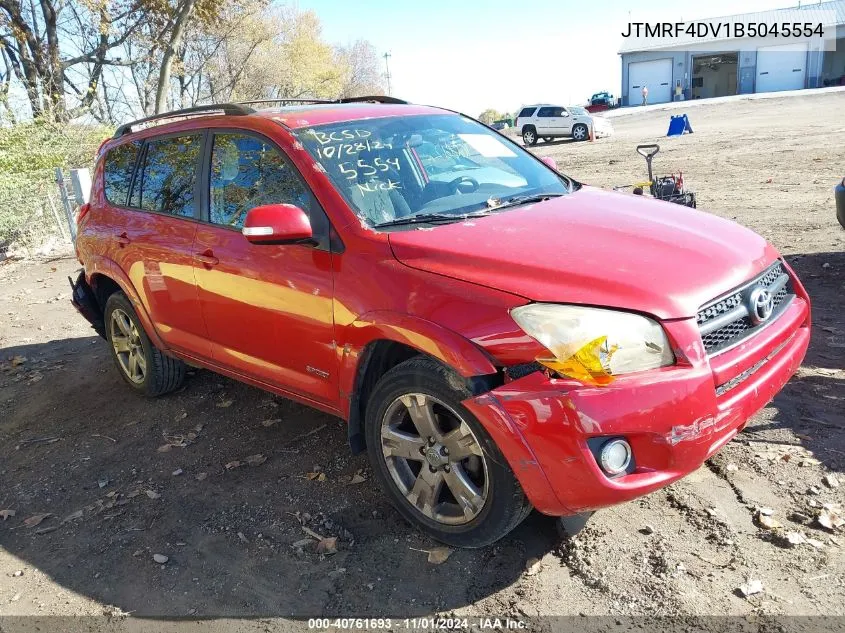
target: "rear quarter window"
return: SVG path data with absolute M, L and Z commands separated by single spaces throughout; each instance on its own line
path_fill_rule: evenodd
M 107 152 L 104 162 L 104 189 L 106 198 L 110 204 L 120 206 L 126 206 L 133 173 L 140 151 L 141 143 L 136 141 L 117 146 Z
M 528 117 L 532 116 L 536 108 L 530 107 L 526 107 L 528 108 L 523 108 L 520 112 L 518 116 L 521 117 Z

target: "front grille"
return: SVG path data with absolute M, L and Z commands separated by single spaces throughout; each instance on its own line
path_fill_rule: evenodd
M 778 317 L 790 302 L 793 296 L 789 278 L 780 262 L 776 262 L 761 275 L 724 296 L 702 307 L 697 314 L 697 321 L 705 350 L 711 355 L 723 351 L 744 339 Z M 766 305 L 759 309 L 753 305 L 761 293 L 761 289 L 768 291 L 772 297 L 770 314 L 763 319 L 759 313 L 766 310 Z

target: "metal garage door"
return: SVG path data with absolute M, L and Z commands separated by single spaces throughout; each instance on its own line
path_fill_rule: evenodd
M 789 44 L 776 46 L 757 48 L 757 78 L 755 92 L 771 92 L 787 90 L 803 89 L 805 85 L 806 64 L 807 56 L 807 44 Z
M 641 62 L 633 62 L 629 64 L 628 72 L 629 86 L 628 95 L 629 105 L 635 105 L 641 103 L 642 96 L 641 92 L 643 85 L 648 87 L 648 103 L 662 103 L 671 101 L 672 58 Z

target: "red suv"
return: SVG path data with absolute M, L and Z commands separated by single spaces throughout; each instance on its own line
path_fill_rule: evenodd
M 489 544 L 512 530 L 532 508 L 551 516 L 578 516 L 649 493 L 695 470 L 729 440 L 781 389 L 805 356 L 810 336 L 809 298 L 794 273 L 765 239 L 731 221 L 668 203 L 582 186 L 498 133 L 462 114 L 380 98 L 354 103 L 308 103 L 258 110 L 235 104 L 186 110 L 122 126 L 98 153 L 91 203 L 80 211 L 77 251 L 84 270 L 74 284 L 73 303 L 109 342 L 118 371 L 130 388 L 153 397 L 178 388 L 187 364 L 206 368 L 345 418 L 352 451 L 367 450 L 377 479 L 402 515 L 441 541 L 469 548 Z

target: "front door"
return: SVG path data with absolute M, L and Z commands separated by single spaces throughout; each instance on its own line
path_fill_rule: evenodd
M 195 271 L 202 311 L 212 346 L 213 358 L 218 364 L 279 387 L 331 405 L 337 405 L 338 388 L 332 305 L 333 281 L 328 234 L 328 221 L 304 182 L 279 148 L 266 138 L 243 131 L 221 130 L 211 134 L 208 173 L 203 216 L 207 221 L 198 228 L 195 243 Z M 274 203 L 296 204 L 309 214 L 318 245 L 253 245 L 240 232 L 247 212 L 254 207 Z
M 110 226 L 114 227 L 112 258 L 130 279 L 162 340 L 170 347 L 199 357 L 207 357 L 211 354 L 204 323 L 200 312 L 194 276 L 193 244 L 198 223 L 197 181 L 203 132 L 186 133 L 150 138 L 144 146 L 132 142 L 109 151 L 105 166 L 106 195 L 109 200 Z M 130 164 L 136 161 L 130 157 L 135 151 L 140 155 L 131 192 L 126 199 L 129 188 L 127 175 L 133 173 Z

